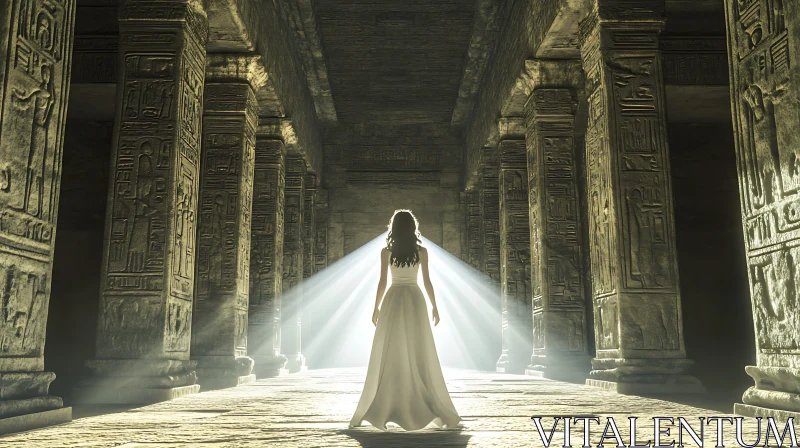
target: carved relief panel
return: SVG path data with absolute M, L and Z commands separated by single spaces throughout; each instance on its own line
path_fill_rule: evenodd
M 276 355 L 280 353 L 281 297 L 283 285 L 285 163 L 286 151 L 282 141 L 259 136 L 256 141 L 251 232 L 251 247 L 249 313 L 250 354 L 256 355 L 261 354 Z
M 0 261 L 0 357 L 11 356 L 18 358 L 17 365 L 20 370 L 41 370 L 41 360 L 43 356 L 58 202 L 66 109 L 69 87 L 69 72 L 72 56 L 75 0 L 18 0 L 4 3 L 0 16 L 0 128 Z
M 196 5 L 179 2 L 128 1 L 120 10 L 120 50 L 123 63 L 117 123 L 117 138 L 112 153 L 112 174 L 106 230 L 106 251 L 104 257 L 103 276 L 105 280 L 101 301 L 136 301 L 136 297 L 160 297 L 164 308 L 159 320 L 164 330 L 162 356 L 188 358 L 196 251 L 197 211 L 199 183 L 200 125 L 207 32 L 204 14 Z M 98 357 L 121 357 L 134 356 L 112 336 L 120 331 L 117 327 L 101 325 L 98 342 Z
M 682 338 L 672 198 L 659 38 L 662 10 L 645 7 L 632 16 L 609 3 L 582 23 L 582 53 L 589 107 L 586 147 L 590 250 L 598 357 L 685 357 Z
M 526 132 L 531 239 L 533 296 L 533 310 L 539 317 L 534 323 L 534 331 L 539 345 L 534 345 L 534 355 L 542 355 L 548 352 L 571 351 L 586 353 L 585 314 L 583 279 L 583 244 L 579 229 L 581 216 L 578 194 L 578 175 L 576 161 L 576 143 L 574 135 L 574 122 L 577 103 L 570 89 L 538 88 L 533 91 L 526 104 Z
M 209 83 L 205 88 L 205 106 L 203 122 L 203 135 L 198 232 L 194 321 L 196 330 L 193 336 L 193 356 L 214 355 L 227 355 L 244 356 L 247 350 L 247 339 L 246 335 L 250 269 L 251 226 L 256 119 L 257 108 L 255 95 L 249 84 L 239 82 Z
M 796 282 L 797 272 L 797 249 L 800 239 L 800 139 L 795 129 L 800 110 L 800 83 L 797 45 L 800 40 L 800 11 L 792 2 L 759 0 L 726 1 L 732 100 L 740 193 L 748 261 L 752 304 L 755 321 L 759 366 L 798 366 L 800 339 L 795 323 L 798 319 Z
M 482 156 L 481 171 L 480 203 L 482 220 L 482 231 L 484 247 L 484 273 L 496 282 L 500 283 L 500 222 L 499 205 L 500 201 L 499 192 L 499 160 L 496 148 L 484 148 Z

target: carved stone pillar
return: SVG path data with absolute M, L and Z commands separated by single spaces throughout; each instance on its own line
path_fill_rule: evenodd
M 305 358 L 301 351 L 302 346 L 301 327 L 302 293 L 301 288 L 304 272 L 304 178 L 306 174 L 306 166 L 304 160 L 298 155 L 291 154 L 287 158 L 286 171 L 284 231 L 283 308 L 282 339 L 282 351 L 287 360 L 286 367 L 290 373 L 298 372 L 306 369 Z
M 526 374 L 551 378 L 585 380 L 589 370 L 583 278 L 584 274 L 578 179 L 579 173 L 576 164 L 576 140 L 574 136 L 574 123 L 577 104 L 575 92 L 567 88 L 536 88 L 530 96 L 525 106 L 528 171 L 533 324 L 533 353 Z M 579 72 L 579 64 L 571 62 L 545 63 L 564 66 L 564 69 Z
M 284 226 L 284 197 L 286 150 L 281 132 L 279 119 L 261 119 L 256 135 L 256 140 L 251 233 L 250 287 L 248 329 L 248 355 L 255 360 L 254 372 L 258 378 L 278 376 L 287 360 L 281 353 L 281 299 L 283 280 Z
M 796 130 L 800 113 L 800 8 L 795 1 L 726 1 L 732 101 L 740 192 L 756 339 L 757 365 L 745 368 L 756 384 L 745 392 L 742 404 L 734 405 L 736 414 L 752 416 L 771 416 L 784 421 L 788 417 L 800 418 L 800 305 L 797 301 L 796 285 L 800 280 L 800 164 L 800 138 Z
M 317 192 L 316 201 L 316 209 L 315 216 L 316 222 L 315 226 L 314 253 L 314 273 L 318 273 L 326 268 L 328 264 L 327 256 L 328 246 L 327 240 L 328 236 L 328 194 L 327 189 L 319 188 Z
M 308 172 L 304 177 L 303 206 L 303 278 L 304 280 L 314 275 L 315 259 L 316 233 L 316 204 L 318 189 L 316 182 L 317 176 Z
M 198 2 L 129 0 L 120 7 L 120 54 L 122 69 L 118 85 L 118 102 L 107 213 L 96 359 L 86 364 L 95 374 L 76 389 L 75 397 L 82 402 L 109 403 L 151 403 L 197 392 L 195 362 L 190 360 L 191 325 L 194 290 L 202 101 L 206 58 L 205 43 L 208 35 L 206 16 Z
M 526 155 L 524 130 L 516 135 L 510 135 L 500 138 L 516 138 L 501 140 L 498 145 L 500 162 L 499 179 L 500 249 L 500 274 L 502 330 L 502 354 L 496 365 L 496 371 L 510 373 L 523 373 L 528 362 L 532 348 L 530 249 L 530 234 L 528 218 L 528 197 Z M 501 119 L 501 127 L 505 126 L 506 119 Z M 520 119 L 514 118 L 512 122 L 520 122 Z
M 586 77 L 589 112 L 586 145 L 590 246 L 595 328 L 597 351 L 588 383 L 622 393 L 703 392 L 698 379 L 685 374 L 693 362 L 686 358 L 683 335 L 665 111 L 662 73 L 658 41 L 663 22 L 663 0 L 639 2 L 634 10 L 629 3 L 620 0 L 601 2 L 581 25 L 582 41 L 581 54 Z
M 235 55 L 209 55 L 204 96 L 203 134 L 200 179 L 195 287 L 191 357 L 198 362 L 197 371 L 199 382 L 204 390 L 235 386 L 256 380 L 252 374 L 253 360 L 247 356 L 248 304 L 250 281 L 250 246 L 255 140 L 258 107 L 255 94 L 267 77 L 255 57 Z
M 474 188 L 463 193 L 465 205 L 466 249 L 466 262 L 476 270 L 483 271 L 484 245 L 484 240 L 482 231 L 483 223 L 481 212 L 481 205 L 480 201 L 481 195 L 479 188 Z
M 497 153 L 497 148 L 484 148 L 481 154 L 480 172 L 481 182 L 479 193 L 480 214 L 482 218 L 482 222 L 480 232 L 482 236 L 483 248 L 483 259 L 482 270 L 493 282 L 499 285 L 500 279 L 500 246 L 499 183 L 499 159 Z
M 5 3 L 0 10 L 0 162 L 0 305 L 0 427 L 4 433 L 71 421 L 71 408 L 64 408 L 61 398 L 49 395 L 50 383 L 56 378 L 54 373 L 44 371 L 45 332 L 48 313 L 64 131 L 73 41 L 75 0 L 67 0 L 55 3 L 34 0 Z

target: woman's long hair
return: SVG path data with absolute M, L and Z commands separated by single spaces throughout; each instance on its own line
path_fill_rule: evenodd
M 421 242 L 419 238 L 418 223 L 416 218 L 410 210 L 396 210 L 389 223 L 389 231 L 386 239 L 387 245 L 386 247 L 391 253 L 389 264 L 399 267 L 408 267 L 416 265 L 419 261 L 419 247 Z

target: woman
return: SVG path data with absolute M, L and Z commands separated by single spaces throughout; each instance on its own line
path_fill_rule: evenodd
M 363 420 L 384 431 L 390 421 L 409 431 L 423 428 L 433 421 L 438 426 L 452 428 L 461 420 L 449 396 L 438 359 L 423 293 L 417 283 L 418 272 L 421 266 L 424 285 L 433 308 L 432 319 L 436 326 L 440 321 L 428 269 L 428 252 L 420 244 L 417 220 L 409 210 L 397 210 L 390 221 L 386 247 L 381 251 L 381 272 L 372 320 L 376 327 L 366 381 L 357 409 L 350 423 L 351 427 L 360 426 Z M 391 286 L 386 292 L 387 274 L 391 270 Z

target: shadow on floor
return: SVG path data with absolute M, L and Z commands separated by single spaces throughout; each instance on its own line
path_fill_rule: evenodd
M 81 405 L 72 405 L 72 410 L 73 420 L 96 416 L 126 412 L 144 406 L 142 405 Z
M 741 403 L 742 392 L 738 391 L 715 391 L 711 390 L 703 394 L 682 394 L 660 395 L 646 396 L 649 398 L 670 402 L 716 411 L 723 414 L 732 414 L 734 403 Z
M 357 441 L 362 448 L 381 448 L 404 447 L 412 446 L 416 448 L 438 447 L 463 448 L 467 446 L 471 436 L 463 433 L 459 430 L 430 430 L 407 432 L 401 430 L 388 432 L 359 429 L 348 429 L 337 432 Z

